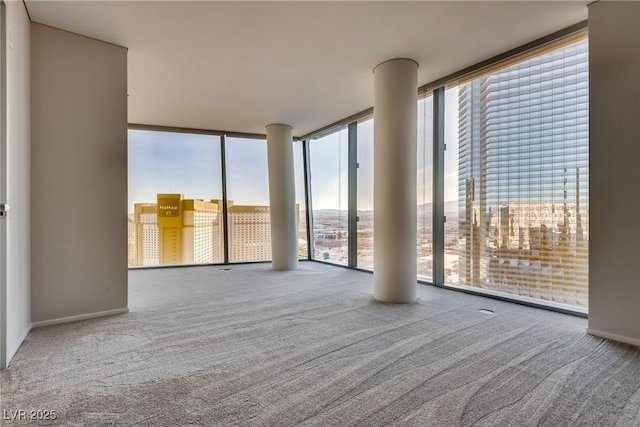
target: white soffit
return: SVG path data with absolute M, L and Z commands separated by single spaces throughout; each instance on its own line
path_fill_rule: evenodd
M 27 1 L 27 7 L 33 21 L 128 47 L 129 119 L 130 123 L 261 133 L 268 123 L 285 123 L 294 126 L 294 135 L 301 135 L 370 107 L 373 102 L 373 69 L 379 62 L 398 57 L 412 58 L 419 63 L 419 85 L 424 84 L 508 50 L 587 19 L 587 1 L 409 2 L 305 2 L 75 1 Z

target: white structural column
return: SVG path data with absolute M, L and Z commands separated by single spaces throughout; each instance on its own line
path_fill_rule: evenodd
M 417 271 L 417 246 L 416 201 L 417 181 L 417 75 L 418 63 L 409 59 L 394 59 L 379 64 L 374 70 L 374 260 L 374 298 L 380 302 L 403 303 L 412 303 L 416 301 Z
M 295 270 L 298 264 L 297 231 L 295 203 L 295 181 L 293 157 L 293 146 L 292 129 L 289 125 L 277 124 L 270 124 L 266 128 L 268 156 L 271 232 L 272 262 L 272 270 Z

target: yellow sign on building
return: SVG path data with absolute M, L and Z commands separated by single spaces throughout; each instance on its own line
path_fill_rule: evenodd
M 182 213 L 181 204 L 183 197 L 181 194 L 158 194 L 157 196 L 159 239 L 159 264 L 178 264 L 182 263 Z

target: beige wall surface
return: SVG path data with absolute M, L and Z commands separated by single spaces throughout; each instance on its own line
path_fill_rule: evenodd
M 43 25 L 32 23 L 31 28 L 32 145 L 31 194 L 32 218 L 32 319 L 34 323 L 124 309 L 127 304 L 127 49 Z
M 24 5 L 20 2 L 6 2 L 6 27 L 5 32 L 7 73 L 6 78 L 6 123 L 7 164 L 6 177 L 7 202 L 11 208 L 6 219 L 7 234 L 6 299 L 2 308 L 6 313 L 6 344 L 4 362 L 9 362 L 31 328 L 30 295 L 30 203 L 29 195 L 30 145 L 30 54 L 30 24 Z
M 589 333 L 640 345 L 640 191 L 640 54 L 640 2 L 619 2 L 599 1 L 589 5 L 590 105 L 590 245 L 589 282 Z

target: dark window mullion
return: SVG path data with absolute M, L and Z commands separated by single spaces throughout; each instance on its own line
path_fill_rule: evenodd
M 307 237 L 307 246 L 308 258 L 309 260 L 313 259 L 314 250 L 313 227 L 312 204 L 311 192 L 310 188 L 311 182 L 309 149 L 309 140 L 302 140 L 303 148 L 303 160 L 304 178 L 305 200 L 306 205 L 305 214 Z
M 433 188 L 432 218 L 433 224 L 432 249 L 433 269 L 433 284 L 437 286 L 444 286 L 444 224 L 445 220 L 444 211 L 444 162 L 445 140 L 445 88 L 441 87 L 433 91 L 433 178 L 432 182 Z
M 224 237 L 223 241 L 224 259 L 224 264 L 229 264 L 229 253 L 228 230 L 228 213 L 227 190 L 226 172 L 225 135 L 220 136 L 221 162 L 222 186 L 222 196 L 223 228 L 223 233 Z
M 348 127 L 348 267 L 354 267 L 357 265 L 357 122 L 351 122 Z

